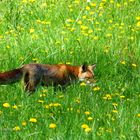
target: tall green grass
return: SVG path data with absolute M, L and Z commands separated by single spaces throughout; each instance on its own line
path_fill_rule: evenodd
M 80 65 L 85 62 L 91 64 L 96 63 L 97 67 L 95 71 L 95 78 L 96 82 L 94 87 L 88 85 L 83 86 L 78 82 L 67 87 L 66 91 L 60 91 L 59 89 L 55 95 L 53 87 L 39 87 L 35 94 L 31 96 L 27 96 L 23 89 L 22 83 L 18 83 L 11 85 L 6 85 L 0 86 L 0 138 L 3 140 L 12 139 L 10 140 L 25 139 L 51 139 L 55 140 L 62 139 L 78 140 L 93 139 L 133 140 L 140 139 L 140 67 L 139 69 L 140 61 L 140 31 L 140 2 L 137 0 L 129 0 L 115 1 L 111 0 L 93 1 L 88 2 L 85 0 L 68 1 L 56 0 L 20 0 L 4 0 L 0 2 L 0 71 L 5 71 L 19 67 L 32 62 L 51 64 L 66 63 L 74 65 Z M 48 127 L 53 123 L 57 126 L 53 128 Z M 84 129 L 82 124 L 86 124 Z

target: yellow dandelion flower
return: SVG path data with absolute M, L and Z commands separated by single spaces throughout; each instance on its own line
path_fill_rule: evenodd
M 58 107 L 62 105 L 59 103 L 54 103 L 53 105 L 54 107 Z
M 80 20 L 76 22 L 81 25 L 82 23 L 82 21 Z
M 51 123 L 49 126 L 49 128 L 54 129 L 58 126 L 54 123 Z
M 92 117 L 88 117 L 87 120 L 92 121 L 94 119 Z
M 49 105 L 45 105 L 45 108 L 48 109 L 51 107 Z
M 121 61 L 120 63 L 123 65 L 127 64 L 126 63 L 126 61 Z
M 8 108 L 10 107 L 10 104 L 8 103 L 3 103 L 3 107 Z
M 13 131 L 20 131 L 21 130 L 19 126 L 15 126 L 13 129 Z
M 92 129 L 88 127 L 89 128 L 85 128 L 85 132 L 89 133 L 90 131 L 91 133 Z
M 140 114 L 137 114 L 137 117 L 140 117 Z
M 86 84 L 87 83 L 84 82 L 80 83 L 80 86 L 86 86 Z
M 26 120 L 25 122 L 24 120 L 22 123 L 22 126 L 26 126 L 27 124 Z
M 44 101 L 42 100 L 38 100 L 38 103 L 44 103 Z
M 89 6 L 88 6 L 86 6 L 86 10 L 88 10 L 89 12 L 90 8 Z
M 94 2 L 90 3 L 90 6 L 95 7 L 96 7 L 96 3 L 92 3 Z
M 113 106 L 118 106 L 118 104 L 116 103 L 112 103 Z
M 137 67 L 137 65 L 133 63 L 132 62 L 132 67 Z
M 118 113 L 118 110 L 112 110 L 113 113 Z
M 32 33 L 36 30 L 33 28 L 32 28 L 28 30 L 30 31 L 28 32 Z
M 100 89 L 100 87 L 94 87 L 93 90 L 95 91 L 99 91 Z
M 12 108 L 17 109 L 18 107 L 19 106 L 16 105 L 12 106 Z
M 120 98 L 123 99 L 126 97 L 123 95 L 121 95 Z
M 82 124 L 81 128 L 82 127 L 84 129 L 88 128 L 90 127 L 86 124 Z
M 106 100 L 111 100 L 112 98 L 113 97 L 109 94 L 107 94 L 102 98 Z
M 87 17 L 86 15 L 81 17 L 84 19 L 88 18 Z
M 92 114 L 88 111 L 83 112 L 87 115 L 88 115 Z
M 137 15 L 136 20 L 140 20 L 140 16 L 138 16 Z
M 37 121 L 37 119 L 35 118 L 30 118 L 29 122 L 36 123 Z
M 8 45 L 5 47 L 8 49 L 12 48 Z
M 140 21 L 138 22 L 137 22 L 136 26 L 139 27 L 140 27 Z

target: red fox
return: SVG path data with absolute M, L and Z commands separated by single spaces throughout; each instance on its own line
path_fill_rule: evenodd
M 75 66 L 63 64 L 52 65 L 44 64 L 38 64 L 32 63 L 34 64 L 27 64 L 20 68 L 15 69 L 7 72 L 0 73 L 0 84 L 7 84 L 14 83 L 22 79 L 23 79 L 25 87 L 25 90 L 31 92 L 35 91 L 36 88 L 39 83 L 42 85 L 49 86 L 47 85 L 52 85 L 56 86 L 59 85 L 63 86 L 68 84 L 72 81 L 77 79 L 81 80 L 86 79 L 91 79 L 94 77 L 94 73 L 93 71 L 96 66 L 95 64 L 87 66 L 86 64 L 79 66 Z

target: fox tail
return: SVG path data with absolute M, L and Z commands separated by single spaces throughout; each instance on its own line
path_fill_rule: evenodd
M 23 72 L 22 73 L 22 68 L 18 68 L 20 69 L 16 69 L 9 71 L 1 73 L 0 74 L 0 84 L 7 84 L 14 83 L 18 81 L 22 78 Z

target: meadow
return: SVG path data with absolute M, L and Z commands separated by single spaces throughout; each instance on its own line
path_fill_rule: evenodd
M 48 64 L 58 64 L 60 63 L 76 65 L 80 65 L 86 62 L 90 64 L 96 63 L 95 76 L 95 81 L 94 86 L 90 86 L 83 82 L 76 82 L 67 87 L 65 91 L 58 90 L 54 95 L 54 87 L 40 87 L 33 95 L 29 96 L 23 89 L 22 82 L 9 85 L 0 85 L 0 140 L 20 140 L 24 139 L 33 140 L 136 140 L 140 139 L 140 0 L 61 0 L 2 0 L 0 3 L 0 71 L 2 72 L 22 66 L 22 65 L 34 62 Z

